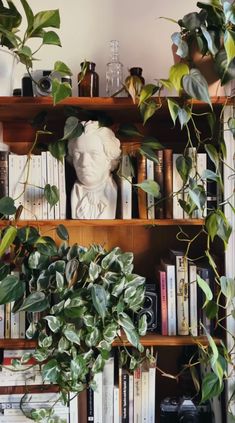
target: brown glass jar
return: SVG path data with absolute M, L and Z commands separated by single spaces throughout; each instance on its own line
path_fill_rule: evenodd
M 82 77 L 82 73 L 81 71 L 78 75 L 78 96 L 83 97 L 98 97 L 99 95 L 99 77 L 97 73 L 95 72 L 95 68 L 96 64 L 92 62 L 86 62 L 86 66 L 87 66 L 85 74 L 83 78 Z M 82 69 L 84 65 L 83 61 L 80 66 L 81 66 L 81 70 Z
M 137 96 L 138 95 L 139 95 L 143 86 L 145 83 L 145 81 L 142 75 L 142 68 L 138 67 L 133 67 L 129 69 L 130 74 L 125 80 L 125 84 L 127 88 L 128 92 L 129 91 L 129 87 L 134 87 Z M 130 96 L 130 91 L 128 95 Z
M 142 75 L 142 68 L 140 67 L 131 67 L 129 71 L 131 76 L 138 76 L 144 86 L 145 82 L 145 81 Z

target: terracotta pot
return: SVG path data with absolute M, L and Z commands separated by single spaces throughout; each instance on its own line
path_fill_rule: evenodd
M 14 77 L 15 69 L 16 64 L 18 63 L 18 59 L 16 55 L 6 47 L 0 47 L 0 96 L 12 96 L 13 92 Z

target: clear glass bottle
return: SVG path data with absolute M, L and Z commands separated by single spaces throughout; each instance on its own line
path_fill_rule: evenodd
M 119 41 L 115 40 L 111 40 L 113 41 L 110 41 L 110 51 L 111 57 L 110 62 L 107 63 L 106 68 L 106 92 L 107 96 L 111 96 L 123 88 L 123 65 L 119 60 Z M 116 95 L 119 96 L 123 96 L 123 92 Z

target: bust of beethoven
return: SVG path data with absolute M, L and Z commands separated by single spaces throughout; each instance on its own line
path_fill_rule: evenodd
M 116 215 L 117 193 L 117 187 L 111 172 L 118 166 L 121 151 L 120 148 L 120 142 L 115 136 L 112 130 L 106 127 L 100 127 L 97 121 L 84 122 L 84 132 L 78 137 L 70 140 L 68 144 L 68 149 L 69 157 L 75 169 L 77 177 L 77 181 L 75 182 L 71 192 L 71 210 L 73 219 L 114 219 Z

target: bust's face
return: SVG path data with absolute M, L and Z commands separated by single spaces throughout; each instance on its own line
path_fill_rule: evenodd
M 86 135 L 82 134 L 76 142 L 73 153 L 73 163 L 79 182 L 84 185 L 88 187 L 93 187 L 98 186 L 106 179 L 109 174 L 110 170 L 110 161 L 107 157 L 104 151 L 102 141 L 97 135 L 93 134 Z

